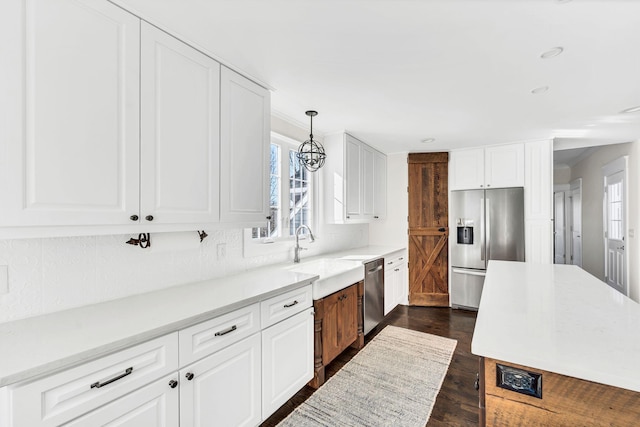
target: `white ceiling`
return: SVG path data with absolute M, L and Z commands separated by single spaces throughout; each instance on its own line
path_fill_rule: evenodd
M 582 145 L 640 140 L 640 113 L 619 114 L 624 109 L 640 105 L 640 1 L 634 0 L 165 0 L 112 0 L 213 55 L 216 59 L 272 88 L 273 111 L 308 127 L 307 109 L 319 110 L 313 128 L 322 132 L 346 130 L 385 152 L 446 150 L 451 148 L 555 137 L 577 141 Z M 541 53 L 558 46 L 565 48 L 563 54 L 550 59 L 540 59 Z M 549 85 L 547 93 L 532 95 L 531 89 Z M 424 138 L 436 138 L 433 144 L 420 143 Z

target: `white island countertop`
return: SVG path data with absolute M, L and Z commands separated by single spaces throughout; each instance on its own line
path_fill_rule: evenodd
M 292 272 L 278 265 L 258 269 L 232 276 L 172 287 L 157 291 L 20 320 L 0 324 L 0 387 L 6 385 L 51 373 L 178 330 L 271 297 L 312 283 L 318 276 Z
M 498 261 L 490 261 L 485 280 L 472 342 L 472 354 L 500 360 L 634 391 L 640 391 L 640 305 L 576 266 Z

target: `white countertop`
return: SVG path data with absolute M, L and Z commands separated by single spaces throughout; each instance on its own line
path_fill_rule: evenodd
M 56 371 L 165 334 L 170 333 L 287 291 L 311 284 L 318 276 L 292 272 L 276 266 L 253 270 L 242 274 L 184 285 L 31 318 L 0 324 L 0 387 L 9 384 Z
M 640 305 L 611 288 L 601 281 L 576 266 L 498 261 L 490 261 L 485 280 L 472 342 L 472 354 L 483 356 L 634 391 L 640 391 Z
M 157 291 L 35 317 L 0 324 L 0 387 L 54 372 L 204 321 L 284 292 L 310 284 L 317 279 L 317 275 L 294 272 L 289 269 L 292 263 L 286 263 L 259 268 L 242 274 L 173 287 Z M 404 249 L 397 247 L 370 246 L 321 255 L 307 259 L 330 258 L 340 258 L 344 256 L 365 256 L 361 262 L 367 262 Z

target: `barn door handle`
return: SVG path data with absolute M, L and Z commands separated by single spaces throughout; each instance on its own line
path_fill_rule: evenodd
M 446 230 L 446 228 L 442 227 L 437 230 L 440 232 L 445 232 Z

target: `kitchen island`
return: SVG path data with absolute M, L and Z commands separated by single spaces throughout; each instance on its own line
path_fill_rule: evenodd
M 555 425 L 640 425 L 640 305 L 615 290 L 576 266 L 496 261 L 490 261 L 487 273 L 472 342 L 472 353 L 480 356 L 480 423 L 487 426 L 510 425 L 542 426 Z

